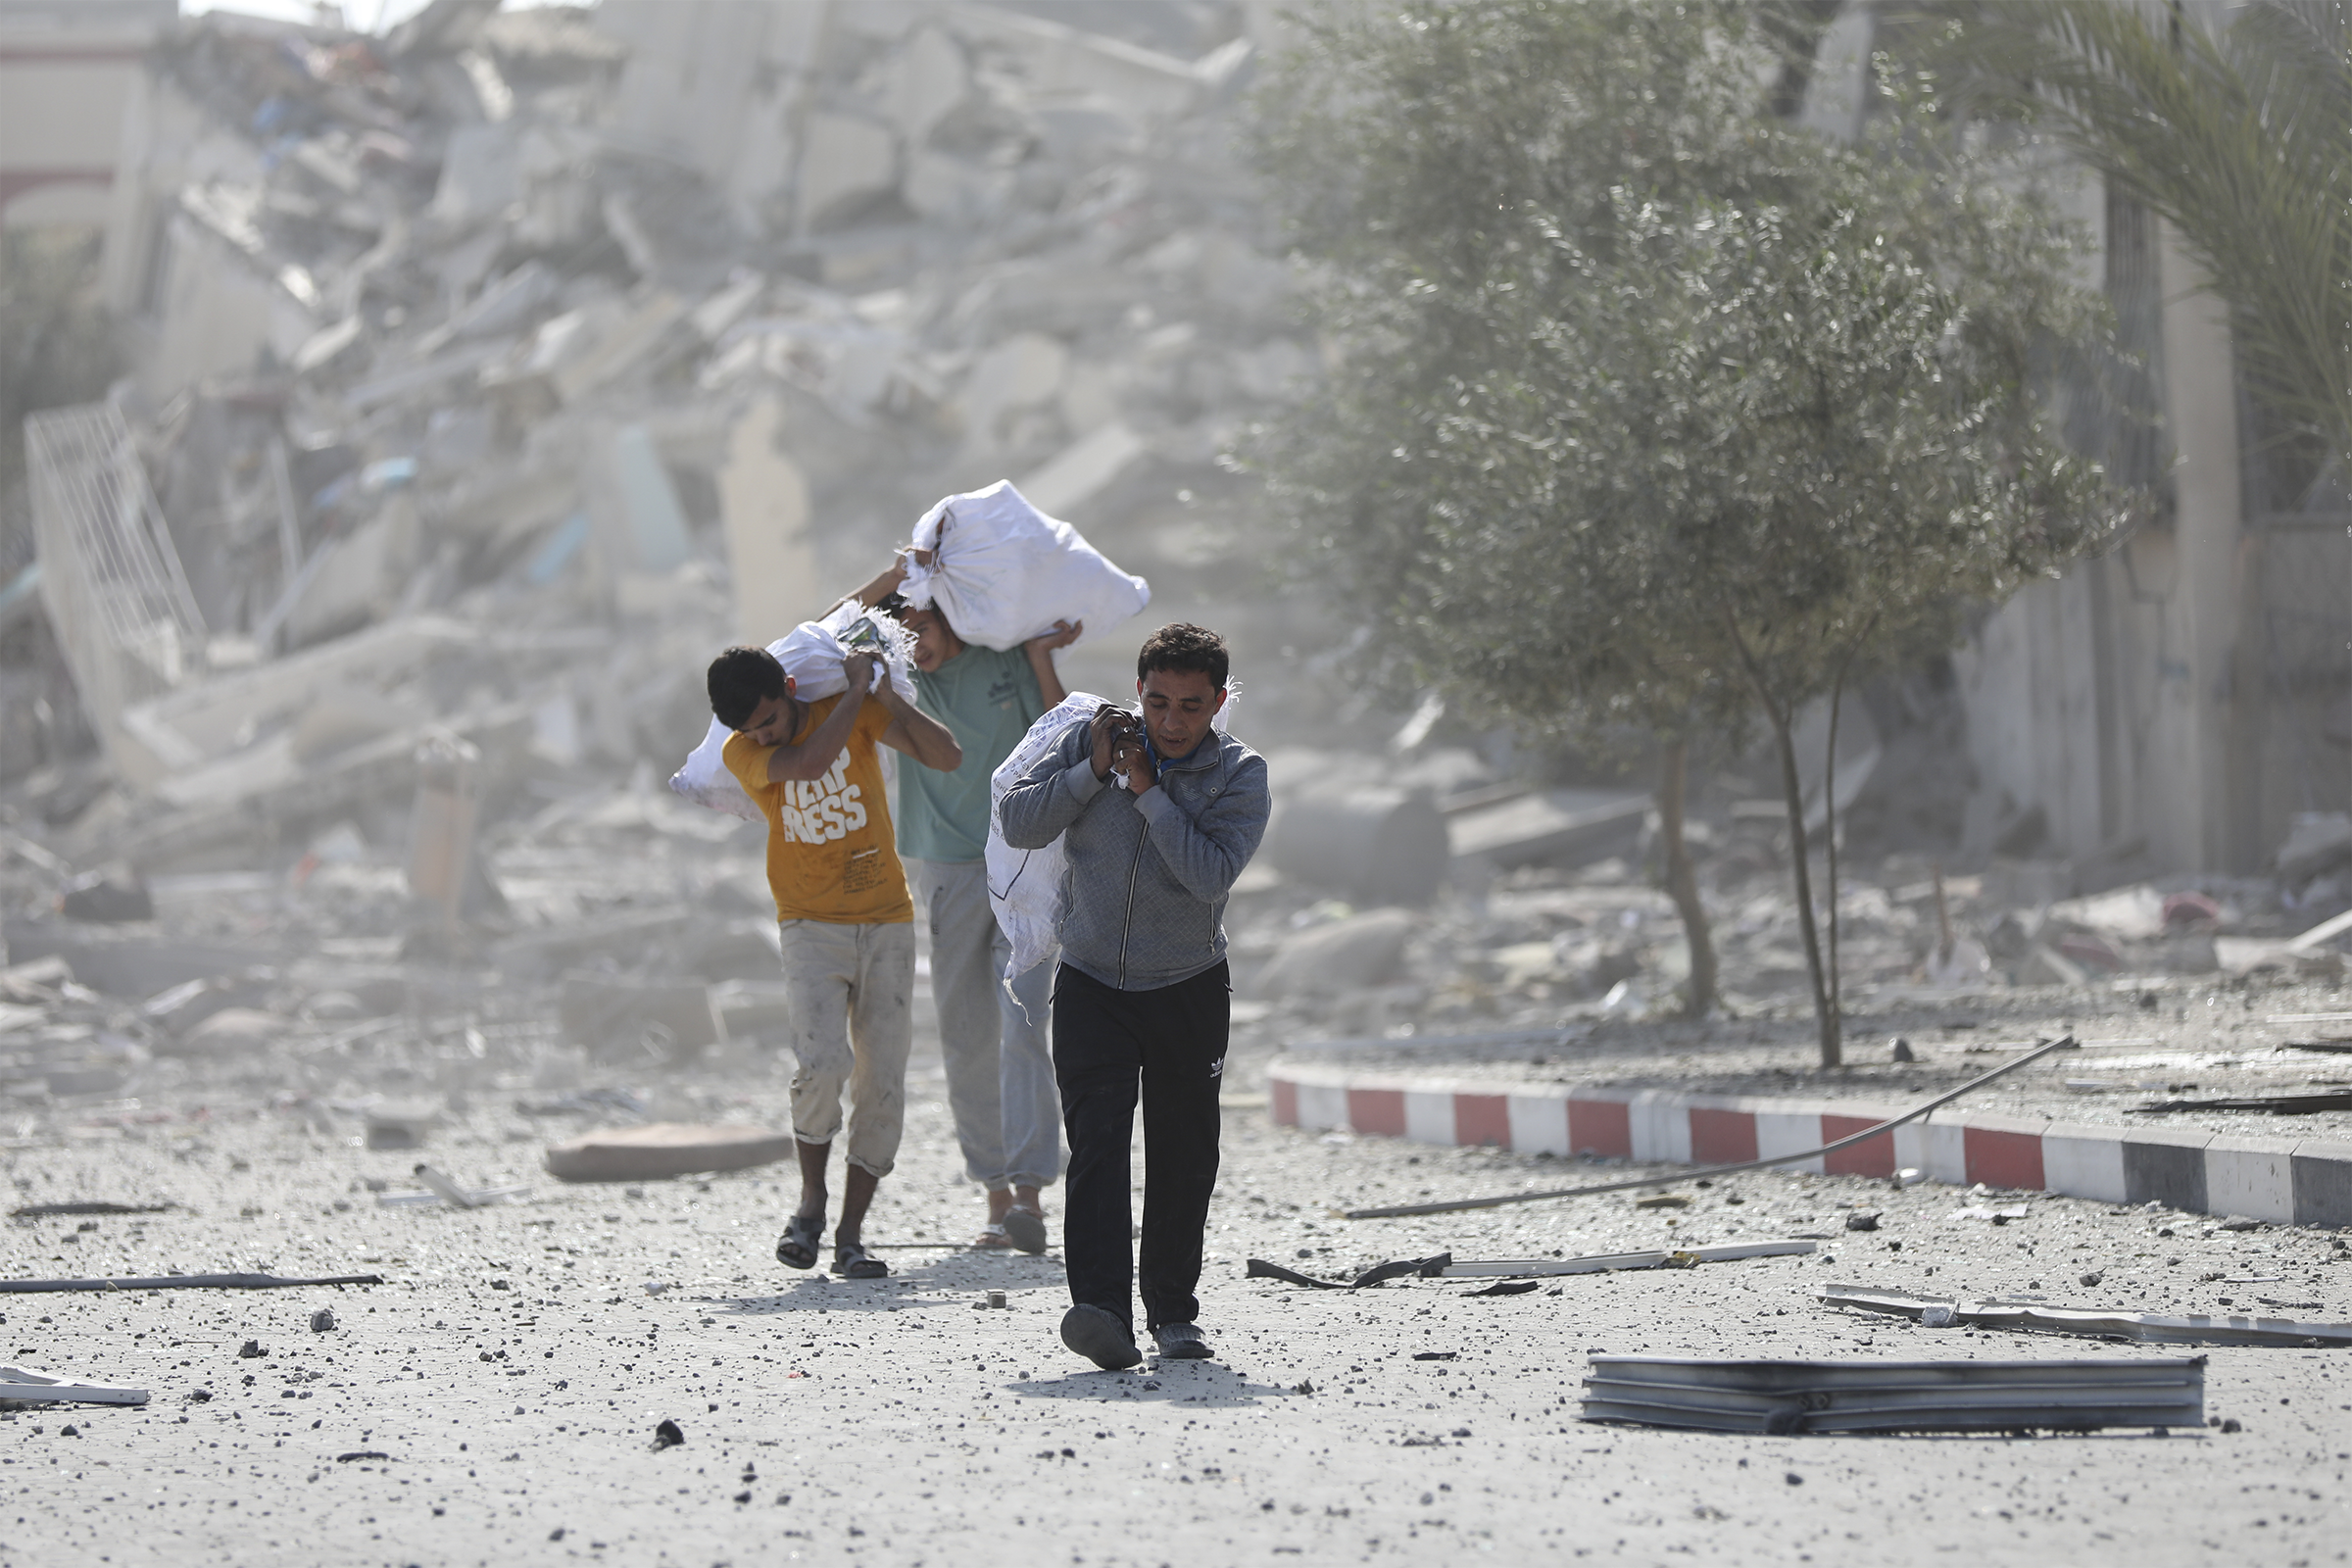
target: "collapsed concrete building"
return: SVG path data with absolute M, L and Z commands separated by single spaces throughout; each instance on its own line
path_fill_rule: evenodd
M 1006 477 L 1153 585 L 1153 614 L 1217 623 L 1246 650 L 1248 732 L 1290 780 L 1321 773 L 1334 749 L 1386 745 L 1388 783 L 1278 824 L 1263 875 L 1289 883 L 1236 949 L 1253 962 L 1354 913 L 1348 906 L 1424 900 L 1448 866 L 1465 888 L 1519 875 L 1541 915 L 1482 904 L 1398 975 L 1410 921 L 1372 933 L 1400 1016 L 1462 984 L 1464 1017 L 1672 984 L 1675 939 L 1639 884 L 1644 790 L 1540 788 L 1438 727 L 1443 704 L 1390 714 L 1351 673 L 1348 617 L 1273 585 L 1251 488 L 1217 461 L 1239 427 L 1312 381 L 1322 358 L 1286 310 L 1293 280 L 1232 146 L 1238 97 L 1281 24 L 1271 3 L 971 5 L 933 0 L 608 0 L 593 9 L 437 0 L 383 37 L 214 14 L 170 29 L 144 57 L 107 190 L 102 292 L 127 336 L 132 373 L 106 403 L 40 414 L 27 426 L 39 595 L 104 761 L 77 760 L 30 689 L 0 685 L 23 863 L 260 881 L 373 861 L 396 896 L 345 934 L 377 960 L 449 952 L 452 922 L 514 905 L 485 956 L 511 977 L 601 973 L 596 1005 L 696 1043 L 758 1026 L 760 998 L 707 989 L 765 973 L 733 905 L 708 920 L 662 866 L 590 892 L 593 829 L 724 842 L 643 800 L 703 733 L 702 664 L 720 643 L 770 640 L 870 573 L 933 499 Z M 2101 237 L 2099 270 L 2166 418 L 2152 428 L 2092 409 L 2083 434 L 2165 501 L 2128 546 L 1990 612 L 1953 662 L 1955 723 L 1904 722 L 1902 691 L 1876 703 L 1886 745 L 1849 713 L 1839 802 L 1896 819 L 1915 787 L 1952 805 L 1883 872 L 1872 971 L 1893 983 L 1952 947 L 1928 860 L 1997 873 L 1952 883 L 1953 919 L 1984 934 L 2003 979 L 2059 984 L 2107 967 L 2214 967 L 2207 906 L 2267 932 L 2278 900 L 2239 889 L 2116 934 L 2085 915 L 2072 959 L 2045 907 L 2141 876 L 2190 883 L 2269 871 L 2291 840 L 2290 914 L 2352 903 L 2347 638 L 2341 476 L 2287 471 L 2237 388 L 2216 306 L 2190 289 L 2178 245 L 2147 214 L 2082 181 L 2078 211 Z M 1709 895 L 1740 913 L 1747 997 L 1795 993 L 1776 802 L 1733 800 L 1739 781 L 1712 790 Z M 1854 6 L 1829 29 L 1804 120 L 1830 135 L 1850 131 L 1874 13 Z M 1064 656 L 1072 689 L 1122 690 L 1122 635 Z M 140 996 L 253 960 L 219 956 L 120 982 Z M 1544 881 L 1598 861 L 1599 914 Z M 452 855 L 498 828 L 502 878 Z M 335 972 L 315 986 L 339 997 L 387 979 Z
M 1234 166 L 1226 113 L 1266 20 L 1243 5 L 1099 7 L 1124 37 L 991 6 L 691 2 L 500 12 L 492 0 L 438 0 L 383 38 L 210 14 L 162 40 L 130 104 L 108 218 L 103 293 L 132 340 L 132 379 L 109 405 L 41 415 L 27 427 L 43 594 L 91 719 L 141 825 L 91 823 L 111 852 L 153 863 L 268 831 L 283 842 L 349 813 L 343 774 L 395 794 L 382 766 L 430 720 L 479 742 L 518 737 L 547 755 L 674 763 L 702 725 L 696 671 L 717 641 L 772 639 L 872 570 L 930 500 L 1004 477 L 1152 574 L 1172 614 L 1200 602 L 1242 519 L 1216 457 L 1241 421 L 1315 368 L 1282 312 L 1288 285 Z

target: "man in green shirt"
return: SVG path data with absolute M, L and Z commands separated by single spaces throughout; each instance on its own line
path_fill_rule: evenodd
M 927 919 L 932 982 L 952 1109 L 967 1174 L 988 1193 L 988 1219 L 976 1245 L 1042 1252 L 1049 1243 L 1039 1193 L 1060 1173 L 1059 1102 L 1048 1038 L 1052 964 L 1039 964 L 1017 979 L 1009 997 L 1000 981 L 1010 955 L 990 904 L 985 858 L 992 807 L 991 776 L 1037 719 L 1066 697 L 1053 656 L 1079 636 L 1084 626 L 1065 622 L 1010 651 L 964 644 L 937 608 L 893 607 L 912 634 L 917 707 L 951 730 L 963 751 L 956 769 L 901 768 L 898 781 L 897 845 Z M 893 596 L 906 575 L 903 560 L 871 580 L 856 597 L 870 607 Z

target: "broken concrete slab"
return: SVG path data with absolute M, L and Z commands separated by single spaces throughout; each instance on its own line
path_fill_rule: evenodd
M 1287 939 L 1249 982 L 1249 992 L 1261 997 L 1335 995 L 1381 983 L 1397 972 L 1406 944 L 1423 921 L 1405 909 L 1382 909 L 1302 931 Z
M 1262 851 L 1269 865 L 1283 874 L 1313 886 L 1346 889 L 1363 903 L 1427 904 L 1446 879 L 1449 859 L 1448 823 L 1426 795 L 1376 785 L 1336 786 L 1316 778 L 1281 786 Z
M 567 1182 L 607 1182 L 657 1179 L 697 1173 L 741 1170 L 776 1162 L 792 1156 L 795 1144 L 792 1134 L 748 1127 L 658 1123 L 647 1126 L 588 1133 L 548 1150 L 542 1162 L 550 1174 Z
M 1555 789 L 1526 793 L 1496 804 L 1477 806 L 1451 813 L 1446 821 L 1452 856 L 1457 859 L 1479 859 L 1502 868 L 1535 863 L 1584 864 L 1629 852 L 1638 839 L 1651 801 L 1648 794 L 1602 790 Z

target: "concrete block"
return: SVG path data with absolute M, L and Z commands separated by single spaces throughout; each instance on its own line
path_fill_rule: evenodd
M 1456 1093 L 1452 1098 L 1455 1142 L 1466 1147 L 1489 1146 L 1513 1150 L 1508 1108 L 1509 1097 L 1502 1095 L 1468 1093 Z
M 1758 1157 L 1755 1115 L 1736 1102 L 1727 1104 L 1694 1099 L 1687 1107 L 1691 1161 L 1704 1164 L 1741 1162 Z
M 1014 172 L 920 148 L 911 151 L 902 192 L 908 206 L 919 215 L 935 222 L 954 224 L 978 224 L 990 219 L 1004 203 L 1016 183 Z
M 980 451 L 992 451 L 1006 437 L 1005 422 L 1015 415 L 1055 401 L 1069 368 L 1069 352 L 1058 339 L 1036 331 L 1015 332 L 990 348 L 976 361 L 965 381 L 961 405 L 968 446 Z M 1029 479 L 1018 487 L 1035 501 Z M 1055 510 L 1038 501 L 1041 510 Z
M 1754 1139 L 1756 1157 L 1763 1158 L 1813 1149 L 1828 1141 L 1823 1134 L 1823 1116 L 1817 1112 L 1797 1108 L 1754 1112 Z M 1825 1169 L 1823 1157 L 1818 1155 L 1781 1168 L 1821 1173 Z
M 1421 923 L 1411 912 L 1399 909 L 1384 909 L 1301 931 L 1289 937 L 1250 981 L 1252 995 L 1268 998 L 1342 994 L 1379 985 L 1394 974 L 1407 940 Z
M 728 433 L 725 458 L 717 479 L 723 527 L 731 568 L 737 640 L 746 646 L 763 647 L 787 634 L 795 625 L 822 612 L 826 593 L 808 529 L 811 514 L 808 487 L 800 467 L 784 451 L 785 414 L 781 401 L 772 395 L 757 399 Z
M 2132 1129 L 2052 1123 L 2042 1133 L 2042 1158 L 2046 1191 L 2116 1203 L 2129 1201 L 2124 1150 Z
M 2297 1144 L 2292 1159 L 2296 1224 L 2341 1227 L 2352 1226 L 2352 1144 L 2308 1139 Z
M 963 49 L 935 24 L 919 28 L 892 58 L 885 72 L 882 92 L 883 107 L 909 149 L 923 143 L 938 121 L 963 101 L 969 86 Z
M 1145 440 L 1123 423 L 1113 420 L 1087 434 L 1020 482 L 1020 488 L 1043 512 L 1064 516 L 1079 510 L 1117 480 L 1149 449 Z
M 2203 1152 L 2213 1135 L 2204 1132 L 2154 1128 L 2133 1128 L 2124 1150 L 2126 1201 L 2136 1204 L 2154 1201 L 2183 1212 L 2207 1213 L 2207 1175 Z
M 2277 1223 L 2293 1223 L 2295 1215 L 2292 1156 L 2298 1144 L 2295 1140 L 2216 1136 L 2205 1146 L 2206 1212 L 2227 1215 L 2234 1214 Z
M 1507 1097 L 1508 1147 L 1515 1152 L 1529 1153 L 1546 1152 L 1565 1157 L 1575 1150 L 1571 1137 L 1571 1102 L 1563 1096 L 1513 1094 Z
M 1341 1085 L 1298 1082 L 1296 1087 L 1296 1125 L 1305 1130 L 1318 1131 L 1345 1129 L 1348 1124 L 1348 1091 Z
M 793 1157 L 795 1141 L 791 1134 L 739 1126 L 703 1126 L 661 1123 L 642 1127 L 592 1132 L 548 1149 L 542 1160 L 547 1171 L 567 1182 L 629 1181 L 752 1168 Z
M 1631 1158 L 1634 1152 L 1630 1096 L 1579 1092 L 1568 1101 L 1566 1109 L 1570 1152 L 1580 1154 L 1589 1153 L 1610 1157 Z
M 1824 1173 L 1890 1177 L 1898 1167 L 1895 1134 L 1890 1132 L 1822 1157 Z M 1819 1116 L 1821 1142 L 1827 1144 L 1862 1131 L 1900 1112 L 1886 1107 L 1847 1102 L 1833 1111 L 1825 1109 Z
M 799 211 L 802 227 L 821 226 L 890 192 L 897 183 L 897 146 L 891 129 L 874 122 L 818 110 L 808 117 L 800 168 Z
M 1685 1096 L 1671 1091 L 1650 1090 L 1638 1092 L 1626 1107 L 1631 1158 L 1643 1161 L 1688 1163 L 1693 1160 L 1691 1128 Z
M 2040 1142 L 2047 1120 L 1974 1114 L 1966 1117 L 1962 1132 L 1967 1181 L 2001 1189 L 2037 1192 L 2046 1188 Z
M 521 140 L 513 122 L 462 125 L 452 129 L 430 211 L 433 217 L 455 231 L 501 215 L 520 198 L 522 176 Z
M 1449 1089 L 1403 1091 L 1403 1136 L 1410 1141 L 1450 1147 L 1456 1143 L 1454 1097 Z
M 1347 1091 L 1347 1127 L 1359 1134 L 1394 1137 L 1404 1137 L 1406 1132 L 1404 1093 L 1401 1089 L 1351 1086 Z
M 1917 1168 L 1932 1180 L 1959 1185 L 1968 1185 L 1965 1128 L 1957 1117 L 1941 1119 L 1949 1113 L 1938 1112 L 1924 1121 L 1909 1123 L 1896 1131 L 1896 1157 L 1898 1168 Z

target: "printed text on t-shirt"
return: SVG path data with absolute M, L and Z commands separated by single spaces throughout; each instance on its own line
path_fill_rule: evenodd
M 814 781 L 787 781 L 782 784 L 778 809 L 782 834 L 786 842 L 815 844 L 838 840 L 864 827 L 868 818 L 858 785 L 844 785 L 851 755 L 846 747 L 823 777 Z

